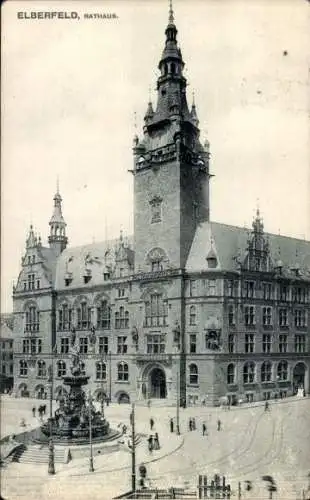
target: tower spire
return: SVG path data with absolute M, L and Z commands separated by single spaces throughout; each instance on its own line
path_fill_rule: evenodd
M 169 16 L 168 21 L 169 19 L 169 24 L 174 24 L 174 14 L 173 9 L 172 0 L 169 0 Z
M 54 207 L 53 214 L 51 218 L 49 223 L 50 227 L 50 234 L 48 240 L 51 248 L 55 250 L 57 254 L 60 254 L 66 247 L 68 240 L 66 236 L 66 224 L 62 214 L 62 199 L 59 190 L 59 179 L 57 175 L 56 192 L 53 199 L 54 201 Z

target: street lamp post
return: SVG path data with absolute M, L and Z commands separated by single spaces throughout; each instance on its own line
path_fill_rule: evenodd
M 53 352 L 52 354 L 51 360 L 51 364 L 49 367 L 49 386 L 50 390 L 49 397 L 49 431 L 50 437 L 49 444 L 48 467 L 48 473 L 54 476 L 55 472 L 55 459 L 54 455 L 53 432 Z
M 176 379 L 177 377 L 176 383 L 177 381 L 177 391 L 176 410 L 176 434 L 179 435 L 180 435 L 179 417 L 180 409 L 180 385 L 179 374 L 179 370 L 177 370 Z
M 132 454 L 131 452 L 132 458 L 132 473 L 131 477 L 132 481 L 132 492 L 136 492 L 136 455 L 135 434 L 135 405 L 136 404 L 132 403 L 131 423 L 132 437 Z
M 91 413 L 92 407 L 92 402 L 91 391 L 89 391 L 89 399 L 88 397 L 89 405 L 89 443 L 90 447 L 89 466 L 89 470 L 90 472 L 94 472 L 93 460 L 93 456 L 92 437 L 92 411 Z

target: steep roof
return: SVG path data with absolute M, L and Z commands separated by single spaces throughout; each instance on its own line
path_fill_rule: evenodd
M 103 241 L 71 248 L 70 247 L 63 251 L 57 260 L 55 279 L 55 288 L 59 290 L 64 289 L 70 289 L 88 287 L 90 284 L 84 282 L 85 269 L 91 270 L 91 286 L 101 285 L 104 279 L 103 274 L 105 270 L 109 271 L 110 268 L 114 268 L 115 264 L 115 254 L 119 244 L 119 239 L 114 240 Z M 133 264 L 133 252 L 129 247 L 133 238 L 128 238 L 124 246 L 124 251 L 130 263 Z M 65 286 L 65 278 L 68 272 L 72 279 L 70 286 Z
M 212 247 L 218 259 L 218 269 L 230 271 L 238 271 L 237 257 L 246 255 L 249 235 L 249 229 L 224 224 L 215 222 L 203 222 L 197 228 L 196 232 L 187 261 L 186 270 L 189 272 L 199 271 L 208 269 L 206 258 Z M 302 240 L 285 236 L 272 234 L 268 233 L 264 233 L 269 242 L 271 260 L 275 263 L 280 259 L 283 264 L 283 268 L 290 270 L 298 263 L 303 276 L 310 279 L 310 241 Z

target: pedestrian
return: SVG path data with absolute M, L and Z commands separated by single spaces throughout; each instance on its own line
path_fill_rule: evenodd
M 217 431 L 220 431 L 221 429 L 221 421 L 219 418 L 217 421 Z
M 204 437 L 207 433 L 207 428 L 205 422 L 203 422 L 202 427 L 202 434 Z
M 192 418 L 192 429 L 193 431 L 196 430 L 196 423 L 195 418 Z
M 192 431 L 192 420 L 193 419 L 189 418 L 189 422 L 188 427 L 189 425 L 189 431 Z
M 267 400 L 265 403 L 265 411 L 268 411 L 269 409 L 269 404 Z
M 148 439 L 148 449 L 150 453 L 153 451 L 153 437 L 151 434 Z
M 153 418 L 150 418 L 150 428 L 152 431 L 154 426 L 154 422 Z
M 160 449 L 159 438 L 158 434 L 156 431 L 154 438 L 154 450 L 158 450 Z
M 148 399 L 147 404 L 147 405 L 150 410 L 151 405 L 151 401 L 149 400 Z
M 172 418 L 170 418 L 170 432 L 173 433 L 174 431 L 174 423 Z
M 32 410 L 33 417 L 35 417 L 36 413 L 36 407 L 33 407 Z

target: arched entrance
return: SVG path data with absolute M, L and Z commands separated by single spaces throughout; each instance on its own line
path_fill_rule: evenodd
M 307 366 L 302 362 L 298 362 L 295 366 L 293 372 L 293 386 L 295 394 L 299 389 L 305 389 L 307 393 L 308 391 L 308 385 L 306 376 L 307 372 Z
M 167 393 L 166 384 L 166 376 L 164 370 L 158 367 L 155 367 L 150 371 L 149 376 L 149 398 L 159 398 L 161 399 L 166 398 Z

